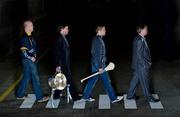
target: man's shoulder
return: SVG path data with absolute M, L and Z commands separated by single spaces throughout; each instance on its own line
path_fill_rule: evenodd
M 97 36 L 93 36 L 92 40 L 96 40 L 97 38 Z
M 96 46 L 101 44 L 100 40 L 97 38 L 93 38 L 92 43 L 93 46 Z
M 139 40 L 139 39 L 143 38 L 139 35 L 137 35 L 133 38 Z
M 91 39 L 93 40 L 91 41 L 100 42 L 100 37 L 98 36 L 95 36 Z
M 63 42 L 64 40 L 62 36 L 58 36 L 56 39 L 57 42 Z
M 20 40 L 21 43 L 23 43 L 27 42 L 28 38 L 26 35 L 23 35 Z
M 136 35 L 138 36 L 134 37 L 134 42 L 142 42 L 143 41 L 141 36 L 140 35 Z
M 56 38 L 54 42 L 55 45 L 59 47 L 63 47 L 65 43 L 64 38 L 60 36 Z
M 24 35 L 20 38 L 23 39 L 28 39 L 28 36 L 26 35 Z

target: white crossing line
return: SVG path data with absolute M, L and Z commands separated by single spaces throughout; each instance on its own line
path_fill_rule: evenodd
M 99 95 L 99 107 L 97 108 L 102 109 L 110 109 L 111 108 L 109 96 L 107 95 Z
M 20 107 L 21 108 L 32 108 L 32 107 L 36 100 L 36 98 L 34 94 L 28 94 L 28 96 L 23 102 Z
M 99 96 L 99 102 L 98 109 L 111 109 L 111 102 L 108 95 L 102 94 L 100 95 Z M 36 100 L 36 98 L 34 94 L 28 94 L 28 96 L 23 102 L 20 107 L 21 108 L 32 108 Z M 133 99 L 129 100 L 127 98 L 127 94 L 125 94 L 123 95 L 124 99 L 124 108 L 127 109 L 137 109 L 136 100 Z M 85 109 L 86 103 L 87 102 L 83 99 L 77 101 L 75 101 L 73 105 L 73 109 Z M 60 103 L 60 99 L 53 100 L 54 107 L 52 104 L 52 100 L 50 99 L 47 104 L 46 107 L 47 108 L 58 108 L 58 107 Z M 151 109 L 164 109 L 164 108 L 161 102 L 160 101 L 155 103 L 153 102 L 149 102 L 148 104 L 150 105 Z M 157 94 L 153 94 L 152 96 L 157 99 L 159 98 Z
M 125 109 L 137 109 L 136 101 L 134 99 L 128 100 L 127 98 L 127 94 L 124 94 L 124 105 Z
M 53 99 L 52 95 L 53 96 L 52 94 L 46 106 L 46 108 L 58 108 L 60 101 L 60 99 Z
M 163 105 L 162 105 L 161 101 L 155 103 L 153 102 L 149 102 L 151 109 L 163 109 Z M 156 94 L 151 95 L 156 99 L 159 99 L 158 95 Z
M 85 109 L 85 107 L 86 101 L 83 99 L 79 100 L 78 100 L 74 102 L 73 109 Z

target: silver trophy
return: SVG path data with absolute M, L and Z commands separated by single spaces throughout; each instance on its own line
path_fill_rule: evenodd
M 53 99 L 54 91 L 57 90 L 62 90 L 66 88 L 67 88 L 66 92 L 67 90 L 67 103 L 69 103 L 69 102 L 72 98 L 70 93 L 69 90 L 70 85 L 68 83 L 67 85 L 67 80 L 64 74 L 62 73 L 58 73 L 54 76 L 56 77 L 50 78 L 48 79 L 48 83 L 51 88 L 52 88 L 51 91 L 51 98 L 50 98 L 53 109 L 54 107 Z

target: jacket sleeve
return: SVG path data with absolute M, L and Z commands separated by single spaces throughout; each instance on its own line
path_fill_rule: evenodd
M 63 53 L 63 45 L 62 40 L 58 39 L 55 41 L 55 47 L 54 51 L 55 55 L 55 64 L 56 68 L 57 66 L 61 66 L 62 67 Z
M 28 53 L 32 54 L 31 55 L 31 56 L 36 57 L 37 53 L 37 48 L 36 43 L 34 39 L 32 39 L 32 44 L 33 44 L 31 49 L 27 51 L 29 52 Z
M 136 54 L 137 58 L 138 66 L 136 66 L 142 68 L 143 67 L 144 68 L 145 67 L 144 58 L 144 44 L 142 40 L 140 38 L 138 41 L 137 39 L 136 52 L 137 56 Z
M 27 39 L 26 38 L 22 38 L 20 42 L 20 51 L 22 58 L 30 59 L 32 57 L 30 56 L 29 55 L 28 50 L 29 52 L 27 45 Z
M 33 52 L 32 52 L 34 56 L 35 57 L 36 57 L 39 51 L 38 50 L 37 45 L 34 39 L 33 38 L 34 47 Z
M 98 68 L 102 68 L 103 64 L 103 52 L 102 48 L 103 50 L 101 42 L 99 40 L 95 39 L 94 39 L 92 43 L 92 53 L 96 60 L 98 65 Z

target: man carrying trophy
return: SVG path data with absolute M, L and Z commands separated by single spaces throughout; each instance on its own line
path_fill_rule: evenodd
M 56 73 L 61 73 L 61 72 L 66 76 L 67 80 L 67 85 L 69 89 L 70 95 L 71 95 L 73 100 L 77 100 L 78 99 L 78 95 L 75 90 L 72 82 L 72 79 L 70 67 L 70 49 L 69 44 L 66 37 L 68 34 L 69 30 L 69 26 L 67 25 L 62 25 L 58 27 L 58 28 L 59 35 L 55 42 L 55 47 L 54 51 L 55 55 L 55 61 Z M 54 99 L 56 99 L 60 98 L 60 93 L 61 95 L 62 90 L 55 90 L 54 95 L 53 94 Z

